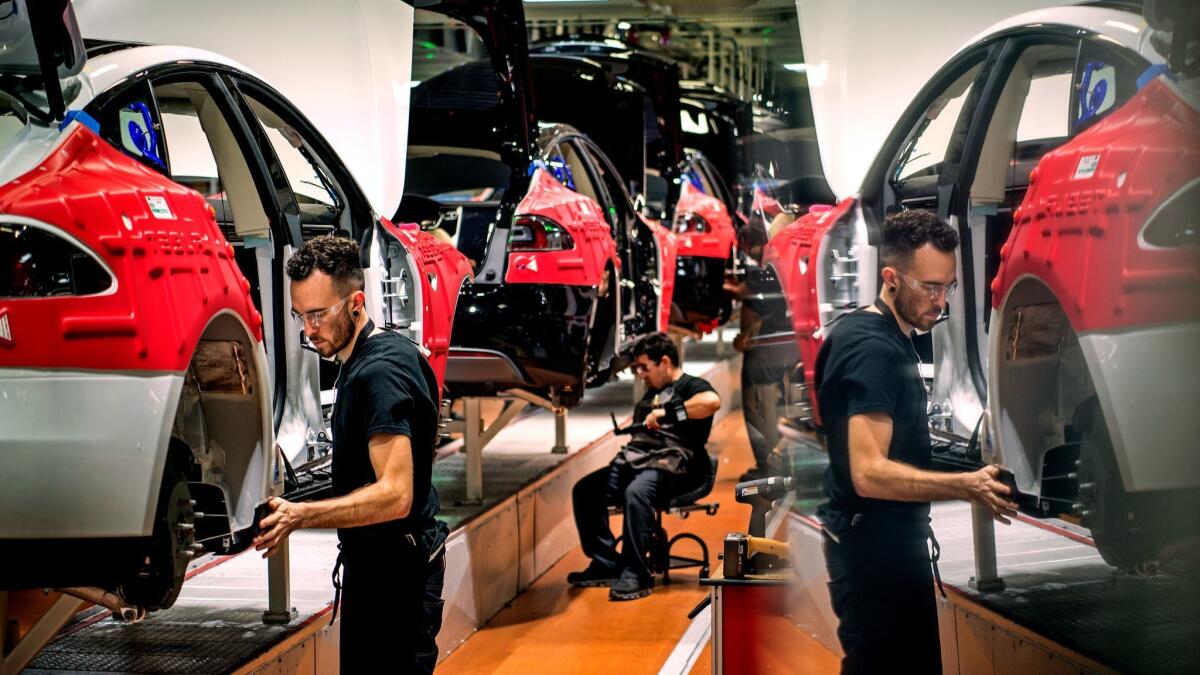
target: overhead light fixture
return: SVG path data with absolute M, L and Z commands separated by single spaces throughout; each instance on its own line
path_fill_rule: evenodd
M 617 24 L 617 28 L 620 30 L 626 31 L 632 28 L 632 24 L 627 21 L 622 21 Z
M 787 70 L 795 72 L 808 72 L 808 63 L 787 63 L 782 65 Z

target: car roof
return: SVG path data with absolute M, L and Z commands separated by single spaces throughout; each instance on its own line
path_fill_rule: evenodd
M 1150 36 L 1153 31 L 1143 16 L 1132 11 L 1094 6 L 1061 6 L 1030 11 L 1010 17 L 991 26 L 978 34 L 960 49 L 959 53 L 979 43 L 1013 31 L 1051 26 L 1061 26 L 1088 31 L 1137 53 L 1153 64 L 1163 63 L 1166 59 L 1151 45 Z
M 148 68 L 180 62 L 208 63 L 233 69 L 260 79 L 251 69 L 222 55 L 196 48 L 176 46 L 141 46 L 131 45 L 105 51 L 94 58 L 89 58 L 81 75 L 81 81 L 84 85 L 74 100 L 69 104 L 69 108 L 82 109 L 99 95 L 121 82 Z

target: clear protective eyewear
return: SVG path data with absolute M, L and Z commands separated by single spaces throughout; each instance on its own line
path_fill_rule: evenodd
M 958 281 L 956 280 L 947 284 L 940 284 L 920 281 L 902 273 L 897 270 L 896 272 L 912 290 L 926 293 L 931 299 L 935 299 L 943 295 L 948 299 L 952 297 L 958 286 Z
M 293 309 L 290 313 L 293 320 L 302 328 L 307 325 L 312 325 L 313 328 L 318 328 L 321 324 L 331 313 L 335 313 L 349 300 L 353 297 L 353 293 L 343 298 L 337 303 L 325 309 L 312 311 L 302 314 L 298 313 Z

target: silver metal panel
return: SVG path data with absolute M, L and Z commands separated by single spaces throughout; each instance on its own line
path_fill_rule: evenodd
M 939 595 L 936 598 L 936 604 L 939 627 L 939 635 L 942 657 L 942 675 L 959 675 L 959 652 L 957 642 L 955 614 L 955 607 L 949 600 Z
M 530 586 L 540 573 L 536 570 L 535 557 L 536 538 L 535 531 L 537 492 L 523 492 L 517 494 L 518 542 L 518 592 L 522 592 Z
M 514 501 L 508 501 L 497 510 L 478 520 L 472 522 L 461 537 L 454 537 L 447 547 L 447 570 L 444 595 L 446 605 L 444 620 L 459 613 L 472 629 L 483 624 L 516 595 L 518 587 L 517 511 Z
M 793 564 L 797 578 L 796 591 L 802 600 L 793 606 L 792 617 L 797 625 L 840 658 L 843 654 L 836 632 L 839 623 L 833 610 L 827 585 L 829 581 L 822 548 L 822 534 L 793 516 L 788 521 L 788 536 Z
M 959 672 L 962 675 L 995 675 L 993 657 L 994 641 L 994 626 L 975 615 L 957 608 L 955 613 Z
M 253 675 L 316 675 L 315 645 L 313 640 L 305 640 L 259 668 L 253 671 Z
M 315 675 L 331 675 L 339 672 L 340 664 L 339 660 L 340 654 L 340 621 L 330 626 L 323 627 L 316 635 L 314 642 L 315 651 L 314 662 Z
M 993 662 L 994 672 L 998 675 L 1027 675 L 1034 673 L 1041 675 L 1077 675 L 1086 671 L 1007 631 L 995 630 L 993 634 Z
M 472 563 L 466 530 L 461 529 L 453 532 L 446 542 L 446 565 L 443 595 L 444 605 L 442 627 L 437 637 L 440 658 L 443 658 L 463 643 L 478 627 L 474 585 L 474 579 L 470 572 Z
M 536 492 L 535 523 L 535 552 L 534 556 L 535 574 L 538 577 L 569 552 L 579 546 L 579 542 L 573 519 L 572 488 L 578 479 L 569 465 L 560 473 L 542 485 Z

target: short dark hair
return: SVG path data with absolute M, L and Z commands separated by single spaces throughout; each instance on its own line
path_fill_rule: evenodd
M 661 332 L 657 332 L 646 335 L 635 343 L 633 350 L 633 356 L 636 360 L 637 356 L 646 355 L 652 362 L 657 363 L 665 356 L 669 358 L 673 366 L 679 366 L 679 353 L 674 343 L 669 336 Z
M 365 289 L 364 273 L 361 267 L 359 244 L 350 239 L 328 235 L 324 235 L 308 240 L 288 261 L 286 271 L 292 281 L 304 281 L 316 269 L 331 277 L 338 292 L 342 294 L 348 294 Z
M 883 228 L 883 241 L 881 249 L 881 258 L 884 265 L 896 267 L 907 266 L 916 250 L 931 242 L 937 250 L 946 253 L 951 253 L 958 247 L 959 241 L 958 233 L 949 225 L 933 213 L 925 210 L 914 209 L 891 214 L 885 220 Z

